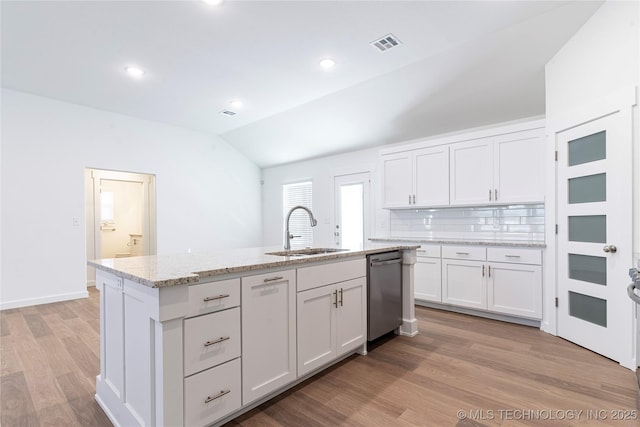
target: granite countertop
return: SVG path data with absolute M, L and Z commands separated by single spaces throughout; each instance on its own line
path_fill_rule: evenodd
M 376 243 L 385 242 L 410 243 L 415 244 L 441 244 L 464 245 L 489 246 L 521 247 L 526 248 L 544 248 L 547 246 L 544 242 L 524 240 L 506 240 L 484 239 L 466 239 L 444 238 L 427 238 L 385 237 L 383 238 L 370 238 L 369 240 Z
M 298 265 L 313 262 L 359 256 L 395 250 L 409 250 L 418 248 L 420 244 L 384 244 L 377 242 L 372 242 L 363 250 L 347 250 L 322 254 L 298 256 L 290 256 L 268 255 L 268 252 L 282 251 L 282 247 L 264 247 L 224 250 L 202 253 L 187 253 L 92 260 L 88 261 L 88 265 L 150 287 L 156 288 L 160 287 L 198 283 L 200 278 L 235 273 Z

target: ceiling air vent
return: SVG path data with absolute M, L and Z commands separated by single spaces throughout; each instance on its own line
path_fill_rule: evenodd
M 370 43 L 371 45 L 375 47 L 379 50 L 383 52 L 400 45 L 401 43 L 397 37 L 392 34 L 389 34 L 381 38 Z
M 228 116 L 232 116 L 236 115 L 236 112 L 228 110 L 223 110 L 218 113 L 220 114 L 226 115 Z

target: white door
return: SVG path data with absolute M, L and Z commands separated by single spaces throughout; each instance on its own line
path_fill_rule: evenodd
M 632 258 L 631 127 L 630 116 L 620 111 L 555 133 L 558 154 L 557 169 L 557 207 L 559 231 L 557 240 L 558 310 L 558 332 L 560 336 L 631 368 L 633 356 L 632 343 L 633 306 L 625 291 Z
M 334 177 L 335 187 L 334 193 L 336 213 L 335 211 L 334 232 L 336 246 L 343 248 L 356 249 L 362 249 L 370 234 L 370 183 L 369 172 L 338 176 Z

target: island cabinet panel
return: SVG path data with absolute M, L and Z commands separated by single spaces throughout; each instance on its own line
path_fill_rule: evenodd
M 230 308 L 240 306 L 240 279 L 231 279 L 193 285 L 189 286 L 189 315 L 194 316 L 227 309 Z
M 362 346 L 366 341 L 366 276 L 319 287 L 297 293 L 298 345 L 298 376 L 302 376 L 315 370 L 329 363 L 338 357 Z
M 240 356 L 241 352 L 240 319 L 240 308 L 235 308 L 191 318 L 184 320 L 184 355 L 185 377 Z
M 184 379 L 185 400 L 184 407 L 184 426 L 205 426 L 241 408 L 241 382 L 239 373 L 241 369 L 240 359 L 236 359 Z
M 288 270 L 242 278 L 242 370 L 243 406 L 272 392 L 297 378 L 296 362 L 296 270 Z
M 299 292 L 321 286 L 364 276 L 366 275 L 366 257 L 358 259 L 327 264 L 323 264 L 297 269 L 297 291 Z

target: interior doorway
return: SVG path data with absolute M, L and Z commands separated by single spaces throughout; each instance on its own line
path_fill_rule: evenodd
M 334 236 L 336 246 L 343 248 L 356 249 L 363 249 L 364 245 L 370 234 L 370 197 L 369 193 L 370 185 L 370 179 L 369 172 L 337 176 L 334 177 L 335 216 L 334 225 Z
M 86 169 L 85 176 L 87 240 L 87 259 L 118 258 L 135 256 L 152 255 L 156 253 L 155 200 L 155 176 L 146 174 L 92 169 Z M 89 267 L 87 278 L 88 286 L 95 285 L 95 270 Z

